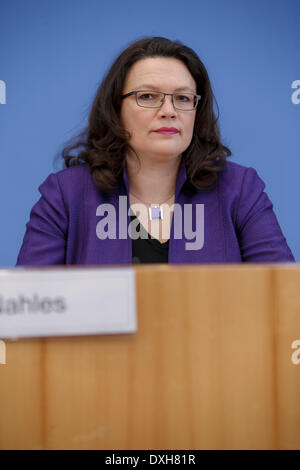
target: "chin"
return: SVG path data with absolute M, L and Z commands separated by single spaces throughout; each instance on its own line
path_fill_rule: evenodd
M 166 142 L 162 145 L 163 144 L 157 145 L 153 145 L 151 146 L 151 150 L 152 152 L 156 152 L 160 154 L 168 154 L 172 155 L 177 154 L 181 154 L 184 150 L 186 148 L 182 148 L 182 147 L 175 144 L 175 143 Z

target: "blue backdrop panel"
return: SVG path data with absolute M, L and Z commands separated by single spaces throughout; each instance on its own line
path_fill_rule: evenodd
M 300 0 L 195 0 L 164 2 L 153 0 L 148 4 L 139 1 L 117 2 L 103 2 L 99 0 L 72 0 L 48 1 L 0 0 L 0 151 L 2 167 L 0 185 L 1 222 L 0 266 L 14 266 L 31 208 L 39 196 L 38 187 L 48 174 L 62 168 L 62 162 L 54 163 L 54 157 L 68 139 L 85 126 L 92 99 L 103 76 L 112 62 L 125 46 L 143 36 L 158 35 L 180 40 L 193 48 L 207 66 L 220 111 L 220 123 L 223 139 L 233 152 L 232 161 L 255 168 L 266 183 L 266 190 L 274 204 L 275 211 L 288 242 L 298 262 L 300 259 L 300 245 L 298 241 L 300 230 L 299 205 L 300 187 L 298 176 L 300 168 L 299 142 L 300 106 Z

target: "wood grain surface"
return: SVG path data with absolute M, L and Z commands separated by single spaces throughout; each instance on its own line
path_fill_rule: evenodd
M 6 341 L 6 365 L 0 365 L 0 449 L 273 449 L 300 449 L 300 365 L 293 364 L 291 343 L 300 337 L 300 268 L 296 265 L 246 265 L 190 266 L 149 265 L 136 267 L 138 330 L 137 334 L 33 339 Z

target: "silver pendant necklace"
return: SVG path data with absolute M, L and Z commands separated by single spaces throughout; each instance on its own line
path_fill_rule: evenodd
M 136 195 L 131 191 L 130 190 L 130 194 L 136 198 L 139 201 L 148 206 L 149 216 L 150 220 L 159 219 L 163 219 L 163 209 L 162 205 L 168 202 L 174 195 L 174 193 L 166 200 L 163 202 L 159 204 L 148 203 L 142 200 Z

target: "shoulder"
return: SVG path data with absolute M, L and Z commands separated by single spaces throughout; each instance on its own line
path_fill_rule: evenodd
M 86 163 L 81 165 L 73 166 L 74 167 L 65 168 L 54 174 L 60 183 L 64 184 L 65 185 L 69 185 L 74 187 L 74 184 L 77 184 L 82 185 L 86 179 L 92 178 L 89 167 Z
M 253 176 L 258 176 L 256 170 L 252 167 L 248 167 L 231 161 L 227 161 L 224 170 L 219 173 L 219 177 L 221 181 L 225 184 L 230 182 L 231 184 L 235 182 L 238 184 L 238 183 L 242 181 L 250 175 Z M 234 177 L 234 181 L 232 180 Z
M 77 212 L 81 210 L 83 201 L 87 199 L 87 192 L 90 197 L 96 197 L 96 193 L 97 189 L 93 181 L 88 165 L 85 164 L 63 169 L 55 173 L 50 173 L 38 188 L 41 195 L 40 201 L 45 201 L 52 207 L 61 212 L 63 211 L 68 212 L 73 211 Z M 90 192 L 90 188 L 93 188 L 93 192 Z
M 247 167 L 233 162 L 227 162 L 227 166 L 220 174 L 218 182 L 218 193 L 219 199 L 224 206 L 231 208 L 234 219 L 237 222 L 238 226 L 242 226 L 247 219 L 265 210 L 273 207 L 271 202 L 268 196 L 265 192 L 265 183 L 260 177 L 255 169 L 251 167 Z
M 55 173 L 51 173 L 44 181 L 39 187 L 39 190 L 42 194 L 54 192 L 60 192 L 67 197 L 69 194 L 74 196 L 83 192 L 88 180 L 92 180 L 92 176 L 89 169 L 88 165 L 84 164 L 76 166 L 63 169 Z
M 245 215 L 262 208 L 269 207 L 271 203 L 265 192 L 265 184 L 254 168 L 242 165 L 232 162 L 227 162 L 226 168 L 218 173 L 218 180 L 215 188 L 221 205 L 226 209 L 224 210 L 230 209 L 235 219 L 244 218 Z
M 254 168 L 227 161 L 225 169 L 221 171 L 218 175 L 218 185 L 221 191 L 232 195 L 235 194 L 240 194 L 248 189 L 252 189 L 253 192 L 258 191 L 263 191 L 265 187 L 265 183 L 263 181 L 259 176 L 257 172 Z

